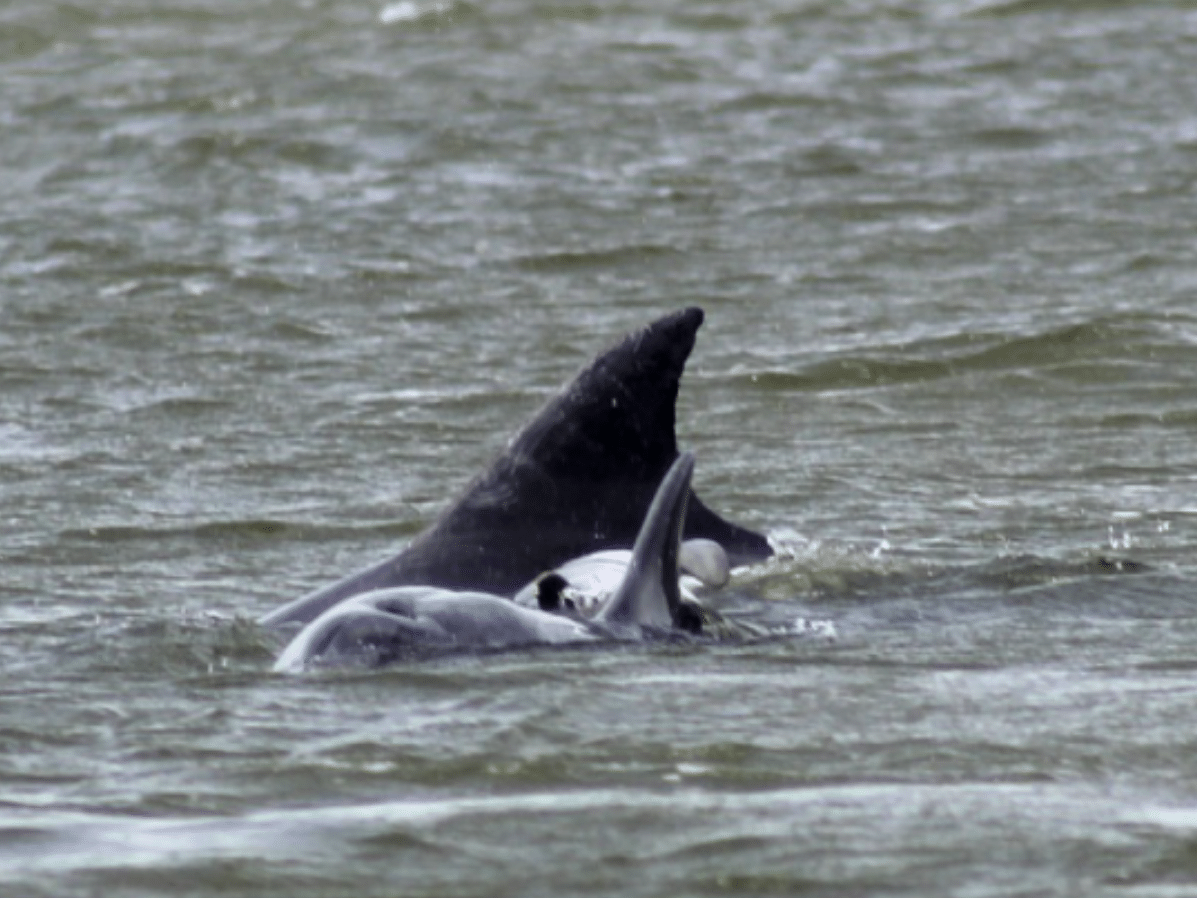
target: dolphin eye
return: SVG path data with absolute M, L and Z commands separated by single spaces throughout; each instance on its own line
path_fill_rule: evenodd
M 566 580 L 558 573 L 552 572 L 541 577 L 537 582 L 537 597 L 538 607 L 544 611 L 555 611 L 560 610 L 562 602 L 562 593 L 568 584 Z

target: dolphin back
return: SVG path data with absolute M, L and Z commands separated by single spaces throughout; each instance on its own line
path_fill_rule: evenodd
M 407 585 L 431 585 L 453 590 L 481 591 L 510 597 L 542 572 L 594 551 L 629 548 L 635 539 L 657 485 L 676 458 L 675 407 L 681 376 L 703 318 L 702 309 L 691 307 L 660 318 L 601 353 L 539 411 L 510 444 L 429 527 L 397 555 L 320 588 L 261 617 L 261 624 L 272 627 L 307 623 L 346 598 L 367 591 Z M 765 559 L 773 553 L 764 536 L 724 520 L 691 495 L 685 536 L 718 541 L 734 565 Z

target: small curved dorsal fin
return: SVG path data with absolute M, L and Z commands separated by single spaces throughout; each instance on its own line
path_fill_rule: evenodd
M 680 602 L 678 556 L 690 492 L 690 483 L 694 466 L 694 454 L 686 451 L 677 458 L 659 485 L 637 536 L 627 570 L 620 585 L 595 616 L 597 622 L 614 626 L 629 625 L 667 629 L 676 626 Z

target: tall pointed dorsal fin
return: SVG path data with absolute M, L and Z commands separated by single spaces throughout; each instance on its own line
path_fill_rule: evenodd
M 599 611 L 595 618 L 597 622 L 614 626 L 635 625 L 665 629 L 675 626 L 680 602 L 678 556 L 690 492 L 690 483 L 694 466 L 694 453 L 687 451 L 678 457 L 660 484 L 639 531 L 625 575 L 618 589 Z

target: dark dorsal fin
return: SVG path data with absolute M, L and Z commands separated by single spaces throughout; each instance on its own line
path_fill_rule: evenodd
M 283 606 L 261 620 L 268 625 L 308 621 L 343 598 L 369 589 L 416 584 L 483 591 L 510 596 L 540 573 L 592 551 L 631 547 L 657 486 L 676 457 L 675 408 L 682 373 L 704 316 L 700 308 L 688 308 L 658 319 L 602 353 L 534 416 L 506 449 L 431 526 L 398 555 Z M 719 518 L 694 498 L 685 536 L 710 538 L 722 544 L 734 564 L 764 559 L 772 553 L 764 537 Z

